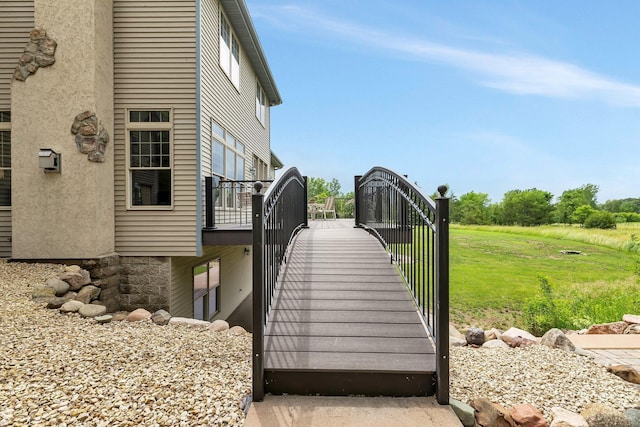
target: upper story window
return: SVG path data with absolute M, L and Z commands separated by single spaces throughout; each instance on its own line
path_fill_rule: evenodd
M 126 119 L 129 175 L 129 207 L 143 207 L 147 208 L 158 207 L 166 208 L 172 206 L 172 112 L 169 108 L 160 110 L 128 110 Z
M 11 207 L 11 113 L 8 111 L 0 111 L 0 207 Z
M 256 82 L 256 116 L 263 126 L 265 125 L 266 121 L 266 106 L 267 102 L 265 93 L 261 86 L 259 82 Z
M 240 47 L 237 39 L 225 15 L 221 11 L 220 16 L 220 65 L 235 87 L 239 90 L 240 82 L 240 68 L 239 64 L 240 52 Z
M 245 158 L 245 145 L 223 128 L 216 122 L 212 120 L 212 168 L 213 174 L 222 178 L 229 180 L 244 180 Z

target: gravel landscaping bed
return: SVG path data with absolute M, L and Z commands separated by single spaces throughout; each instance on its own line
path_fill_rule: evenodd
M 197 426 L 243 426 L 244 414 L 241 408 L 243 398 L 251 392 L 250 335 L 233 335 L 177 326 L 156 326 L 149 321 L 137 322 L 118 322 L 102 325 L 78 316 L 61 314 L 56 310 L 48 310 L 30 300 L 30 290 L 62 271 L 62 267 L 55 265 L 0 262 L 0 381 L 0 426 L 62 426 L 66 425 L 101 426 Z

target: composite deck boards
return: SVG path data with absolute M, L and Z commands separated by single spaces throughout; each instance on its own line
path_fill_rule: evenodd
M 317 220 L 309 222 L 310 228 L 299 232 L 277 286 L 265 333 L 265 370 L 272 372 L 318 372 L 339 378 L 342 372 L 356 373 L 353 380 L 372 373 L 388 374 L 427 375 L 435 372 L 435 352 L 428 334 L 399 274 L 386 252 L 375 238 L 364 230 L 353 228 L 353 222 Z M 292 376 L 290 382 L 296 382 Z

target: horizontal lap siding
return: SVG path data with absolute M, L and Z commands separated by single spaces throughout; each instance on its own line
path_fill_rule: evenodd
M 114 0 L 114 23 L 115 167 L 116 249 L 121 255 L 186 256 L 196 255 L 198 234 L 196 219 L 197 208 L 196 187 L 197 180 L 196 167 L 196 73 L 195 0 L 148 1 Z M 144 211 L 126 210 L 126 166 L 125 109 L 130 107 L 151 109 L 172 107 L 174 112 L 173 143 L 173 193 L 174 209 L 170 211 Z
M 9 111 L 11 107 L 11 81 L 15 67 L 29 40 L 29 32 L 34 26 L 34 5 L 32 0 L 13 1 L 7 0 L 0 0 L 0 111 Z M 0 210 L 0 257 L 11 257 L 11 210 Z
M 201 0 L 201 85 L 202 95 L 201 104 L 202 126 L 202 172 L 205 176 L 211 174 L 211 129 L 210 122 L 212 118 L 237 138 L 241 142 L 245 144 L 245 178 L 251 179 L 249 171 L 252 165 L 252 154 L 257 154 L 265 163 L 270 164 L 270 147 L 268 110 L 265 128 L 255 116 L 256 75 L 246 54 L 244 45 L 240 47 L 240 92 L 236 89 L 219 65 L 219 21 L 220 5 L 218 0 Z

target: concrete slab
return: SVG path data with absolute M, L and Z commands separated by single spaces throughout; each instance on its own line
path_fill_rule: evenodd
M 622 334 L 618 335 L 614 334 L 586 334 L 582 335 L 576 334 L 569 334 L 567 336 L 575 346 L 585 349 L 640 349 L 640 334 Z
M 278 396 L 266 395 L 264 402 L 252 402 L 243 427 L 327 427 L 439 427 L 463 427 L 450 406 L 440 406 L 433 397 L 390 398 L 386 397 L 336 397 L 314 396 Z

